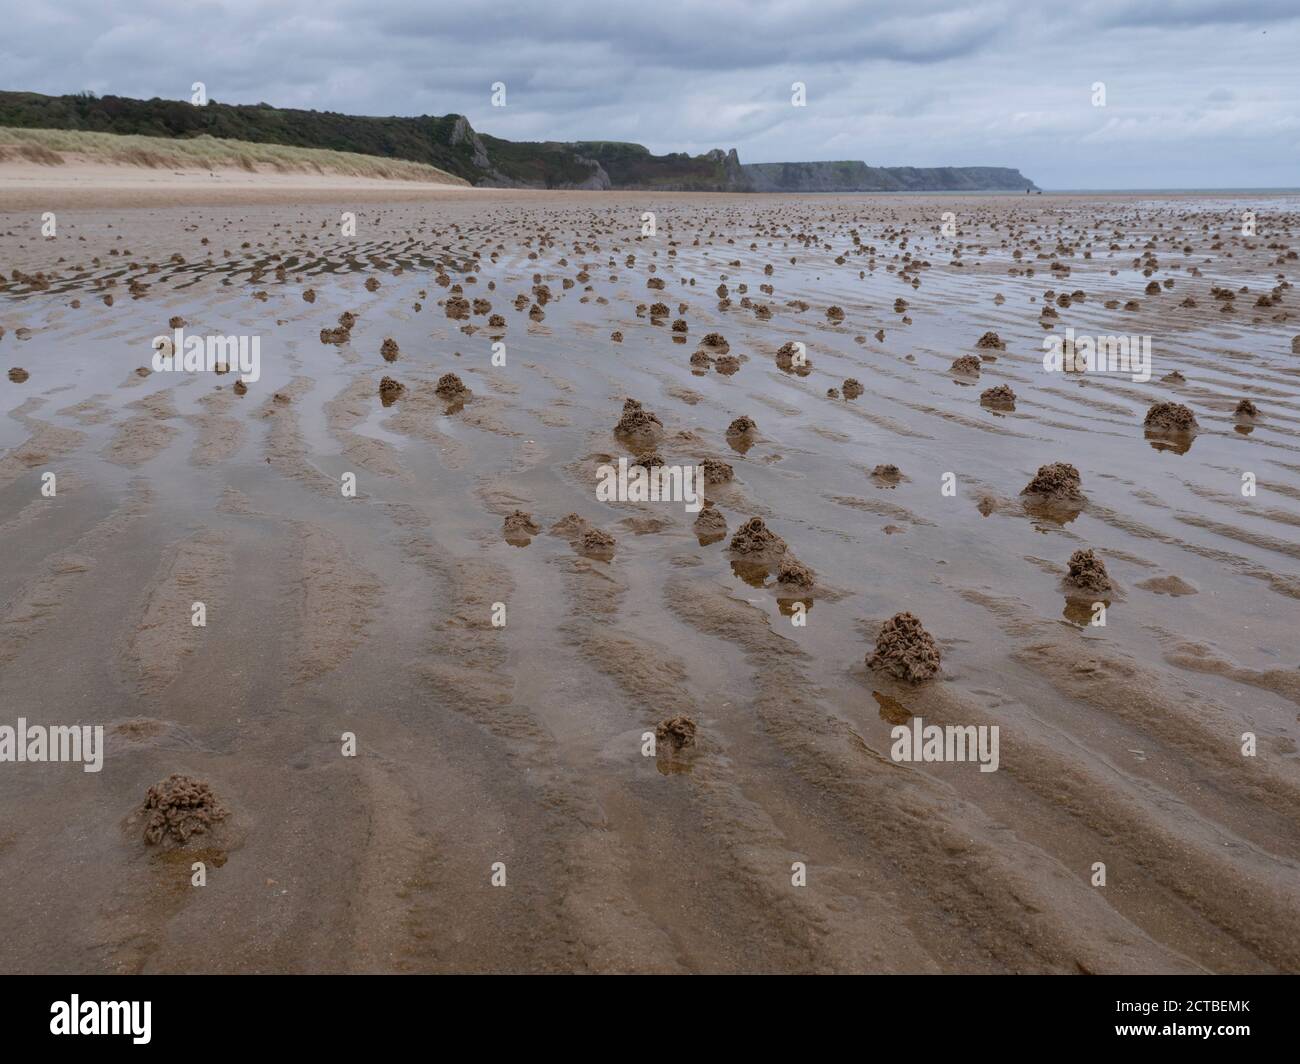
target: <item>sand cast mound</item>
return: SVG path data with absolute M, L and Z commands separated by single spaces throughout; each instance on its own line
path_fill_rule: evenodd
M 810 567 L 797 560 L 788 550 L 780 561 L 777 573 L 777 582 L 781 589 L 787 591 L 798 591 L 810 589 L 815 585 L 815 573 Z
M 471 395 L 470 391 L 455 373 L 446 373 L 440 377 L 435 388 L 436 394 L 445 399 L 463 399 Z
M 715 458 L 705 458 L 701 464 L 706 484 L 717 484 L 731 481 L 734 477 L 734 470 L 730 464 Z
M 760 517 L 752 517 L 737 530 L 730 541 L 729 549 L 737 553 L 746 555 L 765 554 L 784 554 L 788 546 L 781 537 L 767 528 Z
M 1022 491 L 1021 495 L 1037 496 L 1053 500 L 1083 500 L 1084 496 L 1081 490 L 1081 479 L 1078 469 L 1071 464 L 1059 462 L 1041 466 L 1035 475 Z
M 550 530 L 550 534 L 568 539 L 572 541 L 577 539 L 589 526 L 586 519 L 575 513 L 571 513 L 553 524 Z
M 184 845 L 192 836 L 209 833 L 218 822 L 228 817 L 229 812 L 217 799 L 207 783 L 179 774 L 174 774 L 148 789 L 145 801 L 140 811 L 144 819 L 144 839 L 149 844 Z
M 1066 579 L 1068 583 L 1083 590 L 1094 591 L 1105 591 L 1110 589 L 1112 585 L 1104 563 L 1091 549 L 1075 551 L 1069 559 L 1069 570 Z
M 531 515 L 521 510 L 515 510 L 504 518 L 503 529 L 506 540 L 527 539 L 540 533 L 541 528 L 533 519 Z
M 582 534 L 580 542 L 582 553 L 592 557 L 608 559 L 612 557 L 616 544 L 615 538 L 610 534 L 599 529 L 588 527 Z
M 649 436 L 659 434 L 663 428 L 661 420 L 653 413 L 644 409 L 638 400 L 629 398 L 625 401 L 620 419 L 615 428 L 615 434 L 627 436 Z
M 701 510 L 693 524 L 693 530 L 699 538 L 708 542 L 715 542 L 725 536 L 727 529 L 727 524 L 724 515 L 716 507 L 710 506 Z
M 1016 401 L 1016 396 L 1010 385 L 1002 384 L 985 390 L 980 397 L 981 404 L 986 406 L 1007 409 L 1013 409 Z
M 1171 402 L 1160 402 L 1151 406 L 1144 420 L 1144 427 L 1154 431 L 1178 433 L 1188 433 L 1194 431 L 1198 426 L 1194 413 L 1190 408 L 1182 404 Z
M 693 720 L 683 715 L 678 715 L 658 723 L 655 733 L 657 743 L 666 744 L 673 750 L 677 751 L 694 746 L 696 741 L 697 725 Z
M 875 651 L 867 657 L 867 666 L 912 683 L 920 683 L 936 674 L 940 666 L 940 652 L 933 638 L 924 628 L 919 620 L 907 611 L 895 615 L 885 622 L 878 635 Z
M 665 463 L 661 455 L 655 449 L 648 449 L 637 454 L 630 463 L 630 467 L 641 467 L 648 471 L 654 468 L 663 467 Z

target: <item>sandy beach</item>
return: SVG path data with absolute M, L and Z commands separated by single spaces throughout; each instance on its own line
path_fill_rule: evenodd
M 30 211 L 195 206 L 292 205 L 339 202 L 341 198 L 366 202 L 398 202 L 476 193 L 470 185 L 392 180 L 335 174 L 252 172 L 235 167 L 176 170 L 110 164 L 69 153 L 60 166 L 17 160 L 0 161 L 0 211 Z
M 21 914 L 0 939 L 0 969 L 11 972 L 1300 972 L 1300 304 L 1294 288 L 1300 196 L 1252 200 L 1260 235 L 1241 236 L 1242 203 L 1217 195 L 791 196 L 517 192 L 351 179 L 5 164 L 0 192 L 0 723 L 103 725 L 104 765 L 14 764 L 0 774 L 0 907 Z M 708 470 L 706 521 L 677 502 L 598 501 L 599 467 L 655 459 Z M 898 761 L 892 729 L 914 722 L 1000 729 L 999 765 Z M 155 336 L 257 338 L 258 375 L 154 369 Z M 1044 337 L 1147 337 L 1151 372 L 1048 372 Z M 206 783 L 201 831 L 149 839 L 147 793 L 174 773 Z M 892 667 L 895 631 L 917 675 Z M 932 645 L 892 617 L 917 617 Z

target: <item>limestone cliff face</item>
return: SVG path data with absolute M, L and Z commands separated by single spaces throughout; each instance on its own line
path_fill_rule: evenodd
M 950 167 L 928 168 L 898 167 L 872 167 L 861 161 L 746 164 L 741 167 L 751 189 L 758 192 L 867 192 L 890 191 L 1020 191 L 1037 189 L 1035 185 L 1016 169 L 997 167 Z
M 581 182 L 571 186 L 583 190 L 609 190 L 612 186 L 611 179 L 598 160 L 575 154 L 575 158 L 580 164 L 589 165 L 593 168 L 590 176 Z
M 848 161 L 741 164 L 737 150 L 716 148 L 696 157 L 683 152 L 655 156 L 642 145 L 618 142 L 534 143 L 508 142 L 476 134 L 462 117 L 452 131 L 452 145 L 473 145 L 473 165 L 479 170 L 472 183 L 499 186 L 606 190 L 837 193 L 903 191 L 1034 191 L 1037 187 L 1016 169 L 996 167 L 872 167 L 861 161 Z
M 471 160 L 473 165 L 484 170 L 492 169 L 484 146 L 478 135 L 472 128 L 466 116 L 457 115 L 449 137 L 452 147 L 464 143 L 469 143 L 473 153 Z
M 733 148 L 726 152 L 721 149 L 714 149 L 705 156 L 720 165 L 722 169 L 726 186 L 735 191 L 749 191 L 750 180 L 739 160 L 737 150 Z

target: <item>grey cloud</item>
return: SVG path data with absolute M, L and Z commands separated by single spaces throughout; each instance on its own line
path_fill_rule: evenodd
M 1234 25 L 1266 26 L 1273 23 L 1300 18 L 1300 12 L 1293 0 L 1103 0 L 1103 2 L 1084 5 L 1083 14 L 1101 26 L 1188 27 Z
M 1295 0 L 1095 0 L 1075 8 L 991 0 L 828 0 L 604 2 L 498 0 L 430 5 L 420 0 L 231 0 L 180 7 L 172 0 L 62 0 L 57 6 L 29 4 L 6 11 L 0 56 L 5 88 L 185 98 L 193 81 L 204 81 L 213 99 L 368 114 L 465 113 L 482 132 L 517 139 L 616 139 L 640 141 L 656 152 L 736 147 L 745 161 L 860 158 L 879 165 L 1014 165 L 1047 187 L 1203 186 L 1295 183 L 1300 82 L 1293 73 L 1300 35 Z M 790 107 L 790 83 L 808 84 L 808 107 Z M 508 107 L 490 107 L 490 85 L 507 83 Z M 1107 82 L 1107 107 L 1091 107 L 1091 84 Z

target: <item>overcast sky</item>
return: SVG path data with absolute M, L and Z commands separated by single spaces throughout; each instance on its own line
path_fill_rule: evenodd
M 372 114 L 466 113 L 477 130 L 512 139 L 605 139 L 638 141 L 656 152 L 736 147 L 742 162 L 860 159 L 875 165 L 1007 165 L 1049 188 L 1300 187 L 1300 0 L 863 0 L 655 0 L 480 0 L 456 4 L 428 0 L 0 0 L 0 88 L 188 99 L 195 80 L 216 100 Z M 806 83 L 807 107 L 791 106 L 791 83 Z M 506 83 L 506 107 L 491 104 L 492 83 Z M 1106 106 L 1093 106 L 1094 82 L 1104 82 Z

